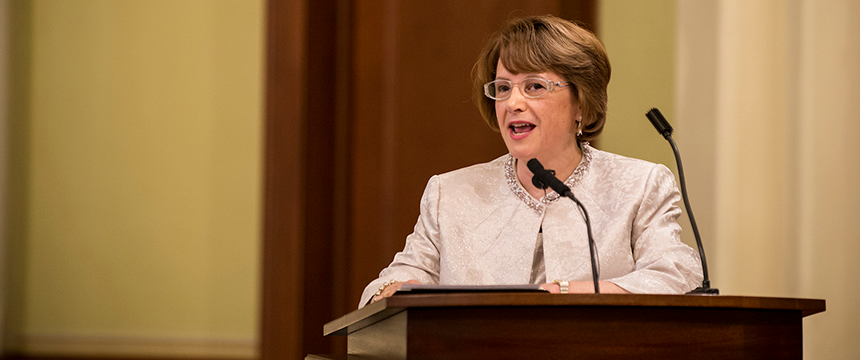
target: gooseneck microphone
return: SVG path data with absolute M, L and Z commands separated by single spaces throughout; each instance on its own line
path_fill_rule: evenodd
M 555 176 L 555 171 L 545 169 L 539 161 L 535 157 L 527 162 L 527 166 L 533 174 L 532 183 L 537 187 L 541 189 L 545 189 L 549 187 L 560 195 L 567 197 L 572 196 L 572 193 L 568 187 Z
M 653 108 L 645 114 L 646 116 L 657 130 L 671 145 L 676 161 L 678 169 L 682 194 L 685 206 L 698 247 L 703 271 L 703 282 L 701 286 L 688 293 L 689 294 L 710 294 L 719 295 L 719 290 L 715 288 L 711 288 L 709 278 L 705 253 L 688 197 L 682 163 L 679 151 L 672 137 L 673 129 L 657 108 Z
M 593 281 L 595 294 L 600 294 L 598 281 L 599 275 L 596 259 L 596 246 L 592 234 L 590 219 L 587 211 L 580 201 L 575 198 L 569 187 L 562 182 L 555 176 L 555 171 L 544 169 L 543 166 L 535 157 L 527 162 L 528 169 L 533 173 L 532 184 L 541 189 L 552 188 L 555 192 L 572 200 L 577 204 L 584 214 L 587 230 Z

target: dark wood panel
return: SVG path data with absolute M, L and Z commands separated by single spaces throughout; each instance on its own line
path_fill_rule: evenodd
M 263 265 L 261 302 L 261 358 L 302 358 L 304 331 L 302 327 L 303 302 L 304 249 L 306 233 L 304 223 L 304 206 L 306 198 L 305 138 L 295 134 L 301 134 L 307 125 L 305 88 L 307 52 L 306 5 L 304 1 L 269 1 L 267 7 L 267 23 L 265 153 L 263 233 L 262 259 Z
M 336 0 L 316 0 L 307 2 L 307 29 L 306 96 L 307 112 L 305 133 L 297 132 L 295 136 L 306 135 L 304 154 L 306 185 L 302 190 L 307 198 L 304 204 L 304 226 L 306 234 L 304 241 L 303 295 L 302 334 L 318 334 L 320 326 L 324 325 L 336 304 L 335 287 L 331 286 L 335 277 L 334 256 L 336 228 L 345 225 L 335 221 L 335 195 L 336 133 L 339 122 L 336 103 L 346 101 L 337 95 L 338 26 L 340 20 Z M 322 353 L 330 351 L 331 343 L 320 337 L 304 335 L 303 344 L 304 352 Z
M 502 309 L 491 307 L 434 309 L 408 309 L 408 358 L 413 359 L 540 358 L 567 358 L 571 357 L 611 359 L 619 358 L 654 359 L 800 359 L 802 354 L 802 330 L 800 317 L 778 311 L 769 312 L 729 309 L 623 308 L 591 307 L 586 309 L 565 307 L 552 309 L 529 307 Z
M 327 324 L 326 333 L 332 335 L 349 335 L 349 354 L 371 358 L 416 359 L 533 358 L 603 358 L 671 359 L 682 358 L 711 359 L 741 358 L 758 359 L 798 359 L 802 357 L 802 318 L 825 310 L 825 300 L 810 299 L 721 296 L 588 294 L 563 296 L 544 293 L 474 293 L 401 294 L 370 305 Z
M 350 250 L 348 296 L 357 304 L 358 299 L 355 294 L 363 289 L 362 280 L 374 274 L 374 268 L 367 265 L 383 262 L 388 249 L 381 248 L 381 239 L 392 237 L 393 195 L 389 190 L 395 181 L 393 177 L 392 150 L 384 148 L 391 145 L 393 141 L 385 138 L 393 136 L 395 122 L 391 114 L 393 105 L 392 91 L 385 86 L 394 78 L 392 60 L 391 49 L 386 49 L 385 45 L 393 46 L 382 35 L 387 32 L 384 25 L 392 15 L 394 3 L 379 1 L 365 1 L 357 4 L 353 9 L 354 14 L 352 72 L 351 124 L 350 139 L 351 144 L 350 173 L 350 217 L 349 234 Z

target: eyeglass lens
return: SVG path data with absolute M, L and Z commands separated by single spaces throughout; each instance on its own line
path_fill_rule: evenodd
M 545 94 L 549 89 L 551 84 L 548 80 L 536 78 L 528 78 L 517 84 L 525 96 L 530 97 L 539 97 Z M 504 100 L 511 96 L 514 85 L 510 80 L 496 80 L 489 83 L 487 87 L 488 96 L 497 100 Z

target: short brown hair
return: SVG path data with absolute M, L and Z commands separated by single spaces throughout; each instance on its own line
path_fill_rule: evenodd
M 581 141 L 594 139 L 603 130 L 607 108 L 607 87 L 610 79 L 611 69 L 604 45 L 589 31 L 567 20 L 550 15 L 512 19 L 506 22 L 501 30 L 492 36 L 485 46 L 472 71 L 473 83 L 473 97 L 484 119 L 492 129 L 499 131 L 495 110 L 495 100 L 485 97 L 483 85 L 495 79 L 497 65 L 500 59 L 505 68 L 515 74 L 522 73 L 555 72 L 573 85 L 571 89 L 573 97 L 578 102 L 583 115 Z

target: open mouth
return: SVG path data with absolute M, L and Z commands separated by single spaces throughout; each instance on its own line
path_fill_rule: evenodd
M 516 124 L 511 124 L 509 127 L 513 133 L 513 134 L 518 135 L 527 133 L 531 131 L 535 128 L 535 125 L 527 123 L 514 123 Z

